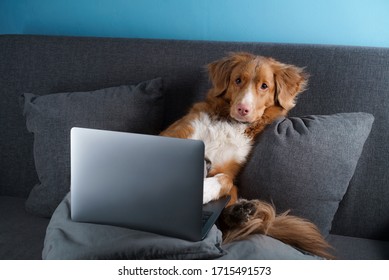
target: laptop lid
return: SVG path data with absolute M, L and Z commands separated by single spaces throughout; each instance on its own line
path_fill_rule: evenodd
M 100 223 L 121 226 L 197 241 L 202 239 L 201 218 L 202 212 L 204 162 L 204 146 L 203 141 L 155 136 L 81 128 L 72 128 L 71 133 L 71 216 L 74 221 Z

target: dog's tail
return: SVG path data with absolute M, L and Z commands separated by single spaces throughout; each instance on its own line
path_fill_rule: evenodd
M 228 243 L 235 240 L 241 240 L 246 238 L 250 235 L 256 233 L 264 234 L 272 237 L 292 246 L 315 255 L 328 259 L 334 259 L 334 256 L 330 252 L 331 246 L 327 243 L 317 227 L 312 223 L 307 220 L 289 214 L 289 211 L 277 215 L 274 207 L 270 204 L 262 201 L 256 200 L 255 213 L 250 213 L 250 217 L 243 223 L 238 226 L 223 233 L 223 242 Z

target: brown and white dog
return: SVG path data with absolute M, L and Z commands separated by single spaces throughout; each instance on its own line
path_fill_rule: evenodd
M 281 63 L 271 58 L 257 56 L 247 53 L 234 53 L 207 66 L 213 86 L 209 91 L 205 101 L 194 104 L 189 113 L 174 123 L 160 134 L 164 136 L 202 140 L 205 145 L 205 156 L 210 163 L 208 174 L 204 181 L 204 189 L 203 202 L 206 203 L 226 195 L 231 195 L 230 203 L 223 213 L 221 224 L 224 242 L 242 239 L 253 233 L 260 233 L 268 235 L 312 253 L 328 258 L 332 256 L 326 252 L 329 247 L 315 226 L 306 220 L 285 214 L 276 215 L 273 206 L 265 202 L 257 200 L 238 200 L 238 190 L 235 184 L 235 178 L 250 154 L 255 137 L 269 124 L 279 117 L 287 114 L 295 105 L 297 95 L 306 89 L 308 76 L 302 68 Z

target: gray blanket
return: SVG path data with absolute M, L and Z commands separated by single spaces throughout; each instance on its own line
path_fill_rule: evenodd
M 48 226 L 45 239 L 42 259 L 218 259 L 311 259 L 316 257 L 304 254 L 292 247 L 270 237 L 261 235 L 253 235 L 247 240 L 235 242 L 221 246 L 222 235 L 219 229 L 214 225 L 207 237 L 202 241 L 194 242 L 126 228 L 97 224 L 73 222 L 70 217 L 70 194 L 68 194 L 55 211 Z

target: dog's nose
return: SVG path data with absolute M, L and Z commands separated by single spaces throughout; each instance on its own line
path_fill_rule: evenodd
M 245 116 L 249 114 L 250 113 L 250 109 L 245 105 L 240 103 L 240 104 L 237 105 L 237 110 L 240 116 Z

